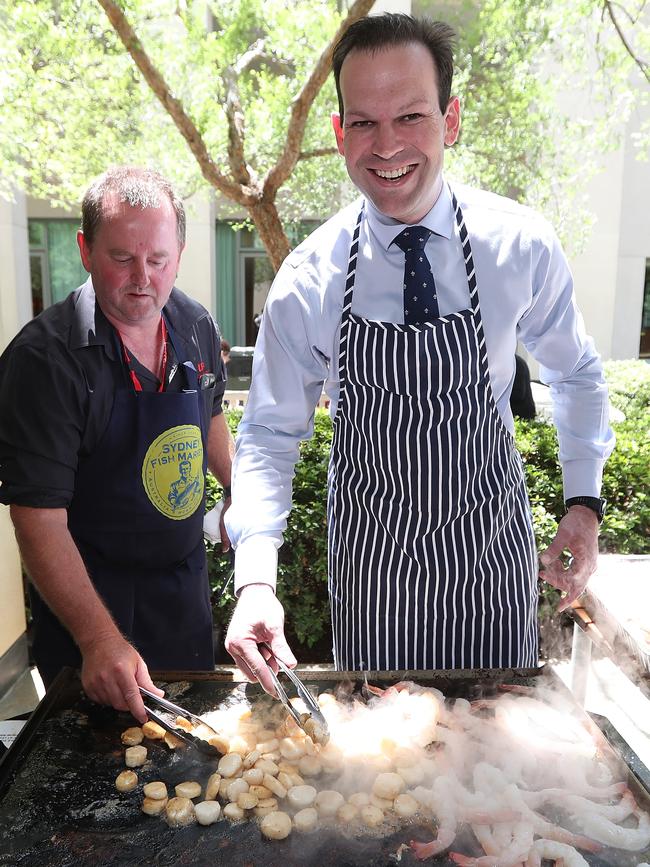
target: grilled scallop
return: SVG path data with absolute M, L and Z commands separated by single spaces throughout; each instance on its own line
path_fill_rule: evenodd
M 138 778 L 136 773 L 130 770 L 125 770 L 118 775 L 115 781 L 116 789 L 121 792 L 128 792 L 134 790 L 138 783 Z
M 275 811 L 261 818 L 260 829 L 263 835 L 269 839 L 280 840 L 288 837 L 292 829 L 292 822 L 289 815 L 280 811 Z

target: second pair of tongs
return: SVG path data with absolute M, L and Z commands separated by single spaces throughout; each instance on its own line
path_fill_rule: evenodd
M 329 739 L 329 730 L 327 722 L 316 700 L 297 675 L 276 656 L 268 645 L 264 643 L 260 645 L 269 652 L 277 664 L 279 669 L 286 675 L 294 686 L 298 695 L 307 709 L 307 713 L 300 713 L 289 700 L 286 692 L 273 669 L 268 666 L 278 697 L 298 726 L 311 738 L 314 743 L 326 744 Z
M 178 717 L 184 718 L 195 725 L 200 725 L 212 732 L 214 736 L 218 736 L 217 732 L 202 719 L 186 709 L 158 696 L 144 688 L 139 688 L 141 696 L 157 706 L 159 710 L 155 711 L 145 704 L 145 710 L 150 718 L 164 729 L 191 746 L 208 755 L 221 755 L 220 751 L 206 740 L 193 734 L 175 723 Z M 173 722 L 170 722 L 168 717 L 173 717 Z

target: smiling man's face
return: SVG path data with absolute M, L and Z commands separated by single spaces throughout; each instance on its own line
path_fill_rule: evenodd
M 381 213 L 407 224 L 416 224 L 430 210 L 439 195 L 445 147 L 453 144 L 457 139 L 460 120 L 458 98 L 452 98 L 443 116 L 439 104 L 437 73 L 430 51 L 421 43 L 408 43 L 373 52 L 352 50 L 342 63 L 340 81 L 344 110 L 343 123 L 336 114 L 333 121 L 339 151 L 345 158 L 347 170 L 352 181 L 373 203 Z

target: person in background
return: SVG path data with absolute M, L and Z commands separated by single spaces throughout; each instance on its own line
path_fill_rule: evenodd
M 536 415 L 536 409 L 531 386 L 530 373 L 528 366 L 524 358 L 516 354 L 515 357 L 515 372 L 514 379 L 510 396 L 510 406 L 513 416 L 528 420 L 534 419 Z
M 329 580 L 335 663 L 338 669 L 365 670 L 530 667 L 538 665 L 537 621 L 538 561 L 521 459 L 515 447 L 509 402 L 518 339 L 537 360 L 554 399 L 567 510 L 548 549 L 541 554 L 544 578 L 564 592 L 563 608 L 580 595 L 597 563 L 602 468 L 615 440 L 608 424 L 607 391 L 599 358 L 578 310 L 566 258 L 550 225 L 536 213 L 505 198 L 449 181 L 443 174 L 444 150 L 457 142 L 461 105 L 452 91 L 454 33 L 447 25 L 397 13 L 363 17 L 346 31 L 334 51 L 333 68 L 340 106 L 332 121 L 338 148 L 362 197 L 322 226 L 286 258 L 271 288 L 256 345 L 251 389 L 238 434 L 233 476 L 233 504 L 225 520 L 236 554 L 236 606 L 225 645 L 244 673 L 274 691 L 259 645 L 263 641 L 288 665 L 296 662 L 284 634 L 284 612 L 275 595 L 277 556 L 291 503 L 291 482 L 300 441 L 312 435 L 314 410 L 323 388 L 331 400 L 333 435 L 328 481 Z M 561 556 L 565 548 L 574 556 L 567 570 Z
M 228 341 L 221 337 L 221 358 L 225 367 L 229 364 L 230 360 L 231 347 Z
M 208 466 L 223 485 L 229 487 L 233 445 L 221 408 L 225 379 L 218 328 L 206 309 L 173 286 L 186 239 L 184 206 L 168 182 L 157 172 L 136 167 L 118 167 L 95 179 L 84 196 L 78 243 L 82 261 L 90 276 L 86 283 L 26 325 L 0 357 L 0 501 L 8 504 L 29 582 L 34 634 L 33 653 L 46 686 L 63 666 L 80 666 L 83 686 L 90 699 L 131 711 L 140 722 L 146 719 L 139 686 L 161 693 L 150 680 L 149 669 L 212 669 L 214 664 L 211 608 L 202 528 L 205 498 L 204 476 Z M 229 546 L 222 525 L 222 544 Z

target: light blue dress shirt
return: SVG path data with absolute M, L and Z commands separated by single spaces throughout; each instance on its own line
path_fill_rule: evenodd
M 300 441 L 312 435 L 314 409 L 324 389 L 330 400 L 332 418 L 337 407 L 340 318 L 352 235 L 362 198 L 323 225 L 290 254 L 280 268 L 269 293 L 255 351 L 251 390 L 239 430 L 233 473 L 233 504 L 226 516 L 226 527 L 236 551 L 236 590 L 249 583 L 262 582 L 275 586 L 277 556 L 291 502 L 291 484 Z M 608 422 L 608 398 L 600 360 L 577 307 L 568 263 L 552 227 L 540 215 L 506 198 L 454 184 L 454 191 L 464 214 L 474 256 L 493 396 L 506 428 L 515 431 L 509 401 L 514 378 L 516 342 L 520 341 L 540 364 L 540 379 L 550 386 L 558 435 L 565 496 L 599 496 L 604 462 L 614 446 L 614 437 Z M 403 323 L 403 252 L 391 242 L 404 226 L 381 214 L 367 200 L 359 238 L 359 250 L 352 313 L 374 320 Z M 419 223 L 433 231 L 425 249 L 434 273 L 440 316 L 469 307 L 467 278 L 448 185 L 444 183 L 441 193 L 430 212 Z

